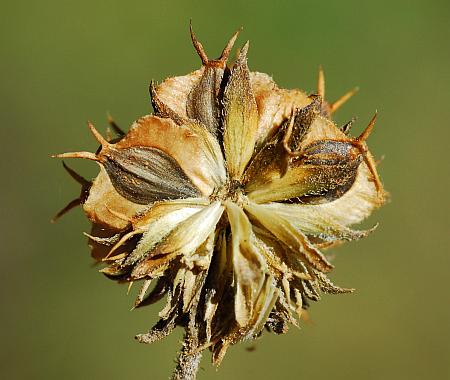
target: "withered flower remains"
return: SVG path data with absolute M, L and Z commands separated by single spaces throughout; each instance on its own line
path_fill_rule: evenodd
M 348 226 L 361 221 L 384 202 L 384 192 L 366 142 L 375 122 L 375 116 L 359 137 L 348 137 L 349 123 L 339 129 L 331 120 L 331 114 L 350 97 L 351 92 L 332 104 L 325 102 L 323 72 L 319 72 L 318 93 L 309 96 L 298 90 L 280 89 L 267 74 L 249 71 L 247 64 L 248 43 L 243 46 L 231 68 L 227 67 L 227 60 L 238 33 L 234 33 L 218 60 L 209 59 L 191 29 L 193 44 L 202 61 L 201 69 L 184 76 L 170 78 L 150 88 L 154 114 L 139 118 L 125 134 L 111 121 L 117 137 L 105 138 L 89 123 L 90 129 L 101 146 L 96 153 L 82 152 L 61 154 L 57 157 L 85 158 L 100 163 L 100 174 L 90 183 L 66 167 L 69 172 L 82 186 L 82 194 L 59 214 L 80 203 L 92 224 L 92 230 L 88 236 L 93 256 L 107 264 L 101 271 L 110 278 L 121 282 L 142 283 L 134 307 L 151 304 L 165 297 L 168 303 L 160 313 L 160 321 L 147 333 L 136 336 L 139 342 L 149 343 L 166 336 L 178 325 L 185 329 L 185 337 L 174 379 L 194 379 L 203 349 L 211 349 L 214 365 L 220 363 L 230 345 L 260 336 L 264 329 L 280 334 L 286 332 L 290 323 L 295 325 L 310 301 L 318 301 L 322 293 L 347 293 L 353 290 L 334 285 L 326 275 L 334 268 L 321 250 L 342 242 L 365 237 L 370 231 L 355 231 Z

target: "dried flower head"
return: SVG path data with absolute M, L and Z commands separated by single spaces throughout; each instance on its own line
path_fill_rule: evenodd
M 238 32 L 234 34 L 217 60 L 210 60 L 191 29 L 193 44 L 202 61 L 201 69 L 184 76 L 168 78 L 159 85 L 151 84 L 150 92 L 155 113 L 138 119 L 125 134 L 110 120 L 117 138 L 104 138 L 89 122 L 89 128 L 100 145 L 96 153 L 79 152 L 56 155 L 62 158 L 83 158 L 95 161 L 100 165 L 100 174 L 90 183 L 66 167 L 69 172 L 82 186 L 81 195 L 56 216 L 81 203 L 93 229 L 88 236 L 93 256 L 108 265 L 100 271 L 110 278 L 122 282 L 142 282 L 134 307 L 149 305 L 166 296 L 167 304 L 160 314 L 160 321 L 147 333 L 136 336 L 139 342 L 149 343 L 167 336 L 177 325 L 185 328 L 185 337 L 174 379 L 194 379 L 202 351 L 209 347 L 214 365 L 219 365 L 230 345 L 260 336 L 264 328 L 279 334 L 287 332 L 289 324 L 296 324 L 310 301 L 319 301 L 321 293 L 347 293 L 353 290 L 334 285 L 326 276 L 334 267 L 321 251 L 340 242 L 364 238 L 370 231 L 355 231 L 348 226 L 361 221 L 384 202 L 384 192 L 366 142 L 375 122 L 376 115 L 358 137 L 347 136 L 351 122 L 339 129 L 329 118 L 355 91 L 350 92 L 333 104 L 324 100 L 324 75 L 320 69 L 317 94 L 309 96 L 298 90 L 280 89 L 267 74 L 249 71 L 247 64 L 248 41 L 241 49 L 231 69 L 226 64 Z

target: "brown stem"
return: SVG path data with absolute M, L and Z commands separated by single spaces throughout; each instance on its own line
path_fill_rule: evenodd
M 199 367 L 202 355 L 201 351 L 196 352 L 192 350 L 192 343 L 189 337 L 185 337 L 182 349 L 178 357 L 177 362 L 177 366 L 170 380 L 195 380 Z

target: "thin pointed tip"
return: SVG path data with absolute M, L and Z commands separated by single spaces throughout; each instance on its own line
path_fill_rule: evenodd
M 385 199 L 387 193 L 383 190 L 383 187 L 380 179 L 376 170 L 376 165 L 374 160 L 371 154 L 367 153 L 365 156 L 365 162 L 369 169 L 372 175 L 372 181 L 374 184 L 378 194 L 378 202 L 383 203 Z
M 318 95 L 320 95 L 323 99 L 325 96 L 325 80 L 324 71 L 322 65 L 319 65 L 318 75 L 317 90 Z
M 132 287 L 134 283 L 134 281 L 130 281 L 129 286 L 128 284 L 127 295 L 129 295 Z
M 55 158 L 79 158 L 86 159 L 99 162 L 99 158 L 93 153 L 89 152 L 66 152 L 68 153 L 55 154 L 50 157 Z
M 333 103 L 331 104 L 330 105 L 331 114 L 335 112 L 340 108 L 352 97 L 359 91 L 359 87 L 354 87 L 354 88 L 346 93 Z
M 358 135 L 357 141 L 361 142 L 365 142 L 368 138 L 373 130 L 373 129 L 375 125 L 378 114 L 378 111 L 376 110 L 373 116 L 368 125 L 360 135 L 359 137 Z
M 351 120 L 350 120 L 346 123 L 340 128 L 341 130 L 344 134 L 348 134 L 352 126 L 355 122 L 357 119 L 357 117 L 352 117 Z
M 247 55 L 249 47 L 250 41 L 248 40 L 242 47 L 239 51 L 238 60 L 239 61 L 241 61 L 247 58 Z
M 233 47 L 237 38 L 243 29 L 242 25 L 241 27 L 237 29 L 235 33 L 232 36 L 227 43 L 227 44 L 223 50 L 220 57 L 219 57 L 218 61 L 222 62 L 225 65 L 229 57 L 231 50 Z
M 109 145 L 109 142 L 97 131 L 92 122 L 88 121 L 87 123 L 88 127 L 93 135 L 94 137 L 102 147 L 105 146 Z
M 195 49 L 197 53 L 201 59 L 203 65 L 207 65 L 209 61 L 209 60 L 204 50 L 203 46 L 198 40 L 193 30 L 192 23 L 192 19 L 190 19 L 190 23 L 189 24 L 191 39 Z
M 108 111 L 107 115 L 107 119 L 108 123 L 110 126 L 119 137 L 125 136 L 125 132 L 121 129 L 112 117 L 110 113 Z M 109 145 L 109 140 L 108 143 Z
M 76 198 L 71 201 L 53 217 L 50 221 L 51 224 L 55 223 L 64 215 L 74 208 L 80 205 L 81 203 L 80 198 Z

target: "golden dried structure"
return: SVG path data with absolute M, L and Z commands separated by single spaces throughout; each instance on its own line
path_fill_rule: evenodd
M 227 61 L 238 33 L 234 34 L 217 60 L 210 60 L 191 29 L 192 42 L 202 61 L 201 68 L 187 75 L 165 79 L 160 85 L 152 83 L 150 89 L 154 113 L 136 120 L 126 134 L 110 119 L 116 138 L 105 138 L 89 123 L 89 128 L 100 145 L 96 153 L 78 152 L 56 155 L 62 158 L 82 158 L 95 161 L 100 165 L 100 172 L 93 182 L 86 181 L 68 168 L 69 173 L 82 185 L 82 194 L 57 216 L 80 203 L 92 224 L 92 231 L 87 235 L 93 256 L 107 265 L 100 271 L 115 281 L 142 284 L 135 303 L 136 308 L 166 299 L 159 321 L 148 333 L 135 336 L 139 342 L 150 343 L 167 336 L 177 325 L 185 329 L 185 338 L 173 379 L 194 379 L 203 350 L 210 349 L 214 365 L 219 365 L 230 345 L 260 336 L 264 329 L 280 334 L 286 332 L 291 324 L 296 325 L 311 301 L 318 301 L 323 293 L 339 294 L 353 291 L 333 284 L 327 276 L 334 267 L 322 250 L 340 243 L 365 237 L 370 231 L 352 230 L 350 226 L 363 220 L 376 208 L 383 204 L 385 195 L 366 141 L 375 123 L 375 117 L 358 137 L 347 136 L 351 122 L 339 129 L 330 117 L 355 91 L 350 92 L 333 104 L 326 102 L 323 71 L 319 71 L 317 94 L 308 95 L 299 90 L 280 89 L 268 74 L 249 71 L 247 64 L 248 42 L 241 48 L 233 65 L 227 67 Z

